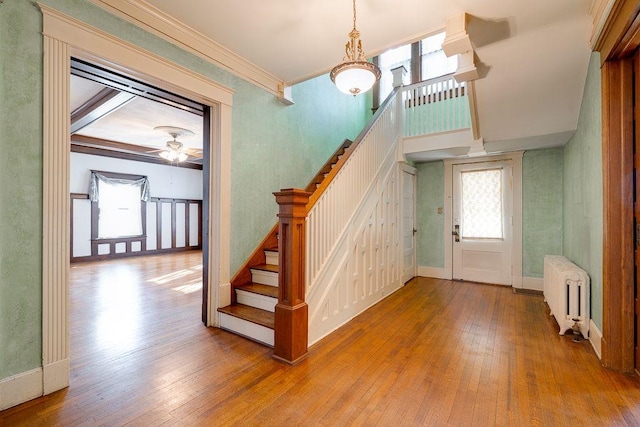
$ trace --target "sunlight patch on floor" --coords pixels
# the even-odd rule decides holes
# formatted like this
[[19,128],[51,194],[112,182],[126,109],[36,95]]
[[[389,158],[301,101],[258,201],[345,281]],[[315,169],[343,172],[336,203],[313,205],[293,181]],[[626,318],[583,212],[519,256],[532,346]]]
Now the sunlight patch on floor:
[[154,278],[150,279],[149,282],[162,285],[162,284],[166,284],[179,279],[182,279],[190,275],[196,274],[201,275],[202,265],[198,265],[187,269],[183,269],[173,272]]
[[172,288],[173,292],[174,291],[180,292],[184,294],[188,294],[199,291],[202,289],[202,280],[200,279],[196,279],[189,283]]

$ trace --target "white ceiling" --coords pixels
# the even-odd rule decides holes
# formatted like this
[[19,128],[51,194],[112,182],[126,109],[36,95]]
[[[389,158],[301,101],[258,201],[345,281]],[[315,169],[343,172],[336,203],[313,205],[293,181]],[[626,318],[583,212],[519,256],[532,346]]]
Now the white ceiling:
[[[190,130],[195,134],[181,136],[177,139],[187,148],[201,149],[203,137],[203,117],[187,111],[141,97],[135,97],[133,100],[105,116],[80,129],[76,134],[106,140],[144,146],[154,149],[165,148],[167,141],[171,141],[172,137],[164,131],[154,129],[159,126],[172,126]],[[70,82],[71,94],[70,106],[72,112],[90,100],[106,87],[101,84],[72,74]]]
[[[468,29],[476,54],[480,77],[476,82],[477,100],[481,136],[488,142],[509,150],[563,145],[576,127],[590,53],[589,40],[591,33],[590,0],[357,0],[357,25],[366,55],[372,56],[397,45],[416,40],[443,29],[447,18],[464,11],[471,15]],[[347,36],[352,26],[352,4],[350,0],[159,0],[126,0],[130,3],[168,15],[176,22],[197,31],[290,85],[325,73],[342,60]]]

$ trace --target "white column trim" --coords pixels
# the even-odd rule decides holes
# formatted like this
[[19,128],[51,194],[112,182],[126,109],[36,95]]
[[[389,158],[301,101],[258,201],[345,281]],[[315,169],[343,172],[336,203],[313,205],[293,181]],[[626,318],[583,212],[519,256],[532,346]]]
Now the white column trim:
[[[211,162],[210,186],[211,190],[209,248],[209,283],[203,285],[209,287],[208,313],[212,314],[218,306],[220,285],[229,284],[230,214],[230,162],[233,91],[192,71],[67,16],[45,5],[38,4],[43,13],[44,52],[43,125],[43,310],[43,345],[42,393],[46,394],[68,386],[69,382],[68,310],[69,228],[69,158],[70,111],[69,100],[70,61],[73,56],[129,74],[211,107],[212,117],[211,156],[220,156]],[[217,324],[217,317],[209,316],[210,323]]]
[[[69,185],[70,163],[69,146],[70,112],[70,59],[68,47],[64,42],[44,36],[43,123],[43,248],[42,273],[43,277],[42,338],[43,388],[47,393],[67,387],[69,383],[69,358],[68,291],[70,252],[69,213]],[[66,372],[60,372],[60,366],[67,367]],[[48,375],[50,368],[57,373]]]

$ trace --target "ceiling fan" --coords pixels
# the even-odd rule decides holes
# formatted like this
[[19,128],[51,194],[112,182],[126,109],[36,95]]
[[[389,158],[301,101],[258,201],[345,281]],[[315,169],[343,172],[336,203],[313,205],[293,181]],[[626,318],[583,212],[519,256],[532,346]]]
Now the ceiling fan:
[[154,128],[154,130],[162,131],[167,133],[174,139],[166,142],[165,148],[158,150],[153,150],[149,152],[159,152],[159,156],[171,162],[182,162],[188,159],[189,156],[196,158],[202,158],[202,150],[185,147],[182,142],[177,140],[178,137],[189,136],[194,135],[194,132],[183,128],[172,126],[159,126]]

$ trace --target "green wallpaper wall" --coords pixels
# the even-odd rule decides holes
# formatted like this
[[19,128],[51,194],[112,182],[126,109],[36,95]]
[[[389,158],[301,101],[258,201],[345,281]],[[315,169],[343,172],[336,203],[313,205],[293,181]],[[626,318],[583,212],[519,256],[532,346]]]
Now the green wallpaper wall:
[[416,204],[417,239],[417,265],[438,268],[444,268],[444,214],[438,214],[437,209],[444,206],[445,199],[444,194],[444,165],[442,161],[416,164],[418,170]]
[[0,5],[0,136],[0,234],[0,378],[42,366],[41,339],[42,275],[41,271],[42,209],[42,55],[41,16],[35,5],[27,1],[9,0]]
[[[523,155],[523,277],[543,278],[543,268],[544,254],[562,254],[562,173],[563,161],[562,148],[528,151]],[[437,208],[444,206],[444,162],[438,161],[418,164],[417,199],[417,222],[418,226],[417,249],[417,262],[419,266],[444,268],[444,215],[437,214]]]
[[[232,129],[231,269],[233,273],[276,220],[277,207],[271,193],[285,187],[303,187],[344,138],[355,138],[370,117],[371,95],[354,98],[337,91],[326,75],[293,87],[294,106],[287,107],[277,102],[274,96],[231,74],[114,16],[84,0],[42,0],[48,5],[78,19],[180,64],[235,90]],[[0,379],[41,366],[41,311],[42,131],[42,17],[34,0],[9,0],[0,5],[0,130],[2,145],[0,152],[0,180],[19,184],[0,186],[0,350]]]
[[578,124],[577,131],[564,148],[563,192],[564,196],[563,211],[563,239],[564,255],[582,268],[590,275],[591,285],[591,318],[602,332],[602,247],[603,239],[602,148],[601,95],[600,61],[598,53],[593,53],[590,60]]
[[522,184],[523,263],[523,277],[542,278],[544,270],[544,255],[562,255],[562,202],[563,198],[562,189],[563,154],[562,148],[527,151],[523,157]]

